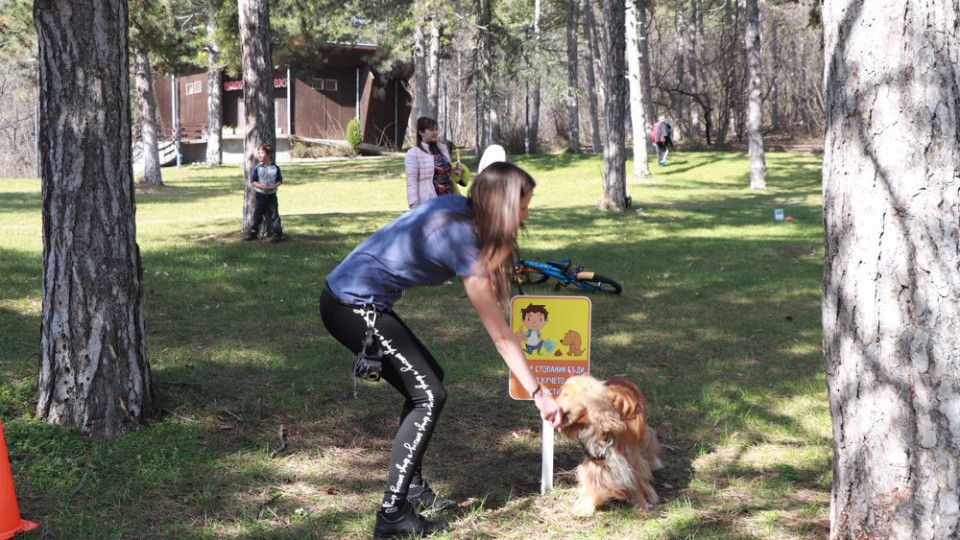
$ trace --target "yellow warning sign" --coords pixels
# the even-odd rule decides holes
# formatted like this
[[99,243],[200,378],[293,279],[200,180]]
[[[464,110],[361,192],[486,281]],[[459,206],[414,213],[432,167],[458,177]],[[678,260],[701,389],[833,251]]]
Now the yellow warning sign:
[[[522,349],[534,375],[543,389],[553,395],[558,395],[560,387],[571,377],[590,373],[591,301],[585,297],[557,296],[514,296],[511,302],[511,328]],[[511,372],[509,387],[510,396],[515,399],[533,399]]]

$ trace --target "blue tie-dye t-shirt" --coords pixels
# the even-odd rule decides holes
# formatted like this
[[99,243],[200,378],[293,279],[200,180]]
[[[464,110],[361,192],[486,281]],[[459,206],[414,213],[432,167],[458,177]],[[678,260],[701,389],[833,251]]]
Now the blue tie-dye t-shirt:
[[373,304],[380,308],[390,307],[401,297],[404,290],[412,287],[438,285],[454,277],[479,276],[488,275],[476,264],[479,253],[479,240],[474,226],[473,213],[465,197],[457,195],[432,198],[409,211],[368,238],[351,252],[327,277],[327,283],[332,292],[343,301],[352,305]]

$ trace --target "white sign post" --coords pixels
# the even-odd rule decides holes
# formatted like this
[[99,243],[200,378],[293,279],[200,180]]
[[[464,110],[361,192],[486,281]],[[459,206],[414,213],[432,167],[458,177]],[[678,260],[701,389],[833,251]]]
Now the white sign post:
[[[520,343],[532,371],[544,392],[554,396],[558,395],[561,386],[572,376],[590,374],[590,362],[591,304],[587,297],[555,296],[515,296],[511,304],[511,328]],[[542,421],[542,456],[541,495],[553,490],[554,428],[550,422]],[[533,399],[511,373],[509,388],[511,397],[520,400]]]
[[541,484],[541,495],[545,495],[549,491],[553,490],[554,429],[552,424],[547,421],[543,421],[542,426],[542,461]]

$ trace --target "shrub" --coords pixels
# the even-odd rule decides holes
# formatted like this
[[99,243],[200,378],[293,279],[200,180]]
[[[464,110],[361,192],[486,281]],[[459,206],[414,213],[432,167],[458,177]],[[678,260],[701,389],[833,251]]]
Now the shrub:
[[355,155],[359,155],[360,153],[363,140],[363,136],[360,127],[359,121],[354,117],[347,125],[346,132],[347,145],[352,150]]

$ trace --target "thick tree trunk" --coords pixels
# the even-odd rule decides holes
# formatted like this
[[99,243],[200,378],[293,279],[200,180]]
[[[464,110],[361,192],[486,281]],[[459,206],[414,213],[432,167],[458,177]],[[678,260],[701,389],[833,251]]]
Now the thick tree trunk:
[[630,95],[630,109],[632,129],[634,162],[633,169],[633,175],[637,178],[646,178],[650,176],[647,154],[647,136],[646,121],[644,117],[644,103],[649,97],[644,95],[642,90],[641,77],[639,34],[639,11],[634,1],[628,1],[626,9],[626,54]]
[[746,57],[748,85],[747,92],[747,121],[748,147],[750,159],[750,188],[756,190],[766,190],[765,166],[765,154],[763,146],[762,123],[762,54],[759,0],[746,0],[746,13],[747,17],[745,35]]
[[[211,38],[207,45],[208,67],[208,96],[207,103],[208,115],[206,161],[207,165],[218,165],[222,163],[222,67],[220,63],[220,53],[218,44]],[[207,29],[210,36],[214,35],[215,20],[212,11],[208,16]]]
[[[249,235],[255,207],[255,193],[248,180],[251,173],[257,162],[257,149],[262,144],[269,144],[275,147],[276,132],[273,75],[269,17],[269,0],[239,0],[239,25],[242,53],[244,101],[246,115],[245,120],[244,204],[241,230]],[[266,218],[261,225],[261,232],[267,225]]]
[[38,34],[40,81],[40,145],[42,153],[43,291],[37,414],[43,421],[76,427],[89,434],[112,436],[140,427],[150,398],[150,372],[146,354],[142,299],[142,268],[136,237],[134,189],[132,172],[127,30],[128,14],[125,0],[37,0],[34,4],[34,19]]
[[578,60],[577,29],[579,21],[579,0],[567,0],[566,36],[567,56],[567,90],[566,105],[568,116],[568,143],[567,148],[569,153],[580,153],[580,146],[578,94]]
[[596,27],[592,7],[592,0],[583,0],[581,5],[584,30],[584,39],[585,45],[584,50],[585,72],[587,79],[587,84],[592,142],[592,152],[597,153],[601,151],[602,146],[597,83],[596,78],[595,57],[593,53]]
[[960,531],[960,297],[960,110],[960,50],[956,46],[956,29],[960,21],[958,3],[939,0],[918,3],[906,0],[827,0],[822,8],[825,48],[826,131],[823,176],[826,263],[822,311],[827,384],[833,421],[834,455],[830,538],[835,539],[955,539]]
[[152,84],[153,80],[147,53],[139,49],[133,50],[134,58],[134,76],[141,115],[140,121],[141,133],[141,143],[143,147],[144,169],[144,176],[143,183],[152,186],[163,186],[159,155],[157,125],[157,106]]
[[605,17],[604,42],[605,65],[604,74],[606,93],[604,112],[604,170],[602,207],[606,209],[624,210],[630,205],[626,195],[624,126],[625,120],[627,85],[624,75],[626,70],[625,61],[626,32],[625,11],[625,0],[603,0],[602,4]]

